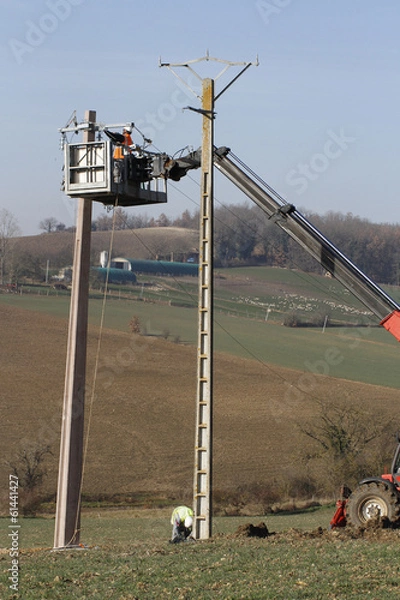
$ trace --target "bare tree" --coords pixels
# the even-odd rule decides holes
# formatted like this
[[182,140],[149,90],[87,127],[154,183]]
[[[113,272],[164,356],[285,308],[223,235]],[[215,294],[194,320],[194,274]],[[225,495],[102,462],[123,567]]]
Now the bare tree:
[[21,506],[23,514],[34,516],[42,501],[40,490],[47,473],[44,463],[48,455],[53,455],[49,445],[38,442],[31,444],[17,452],[13,460],[6,462],[13,474],[17,477],[19,486],[23,492],[20,497]]
[[130,228],[129,221],[129,216],[127,212],[120,207],[116,207],[112,213],[103,214],[98,217],[93,224],[93,228],[97,231],[106,231],[111,230],[115,227],[115,230],[122,230]]
[[189,210],[185,210],[179,217],[175,218],[172,224],[177,227],[192,229],[197,229],[199,226],[199,214],[197,210],[192,215]]
[[165,214],[166,213],[161,213],[157,219],[156,220],[156,226],[159,227],[168,227],[171,225],[171,221],[170,220]]
[[141,329],[140,320],[138,316],[133,316],[131,320],[130,319],[129,328],[131,333],[139,334],[141,333]]
[[7,267],[7,263],[11,256],[15,241],[14,238],[20,235],[20,229],[16,219],[12,213],[5,209],[1,209],[0,212],[0,283],[2,286]]
[[112,229],[112,224],[113,218],[110,214],[106,213],[108,214],[101,214],[94,222],[94,229],[97,231],[107,231]]
[[8,464],[12,470],[13,474],[18,478],[19,485],[20,487],[31,491],[41,485],[46,474],[46,470],[43,465],[46,456],[52,453],[49,445],[42,445],[38,443],[27,448],[20,450],[16,455],[14,461],[10,461]]
[[371,469],[371,464],[375,462],[378,451],[379,439],[387,433],[389,421],[388,415],[380,411],[372,411],[361,405],[357,406],[344,400],[334,402],[321,400],[317,401],[318,411],[314,418],[300,428],[303,434],[314,441],[314,447],[306,449],[306,461],[310,467],[319,464],[320,475],[325,479],[325,483],[321,482],[326,491],[337,488],[344,483],[354,484]]
[[56,218],[52,217],[50,217],[43,219],[39,224],[39,228],[46,232],[46,233],[50,233],[56,231],[58,224],[58,222]]

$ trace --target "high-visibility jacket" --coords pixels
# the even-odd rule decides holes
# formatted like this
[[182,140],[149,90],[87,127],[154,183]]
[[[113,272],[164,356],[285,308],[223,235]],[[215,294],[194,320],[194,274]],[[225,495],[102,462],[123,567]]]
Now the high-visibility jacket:
[[192,509],[186,506],[180,506],[176,508],[175,508],[172,514],[171,519],[171,524],[173,524],[177,521],[180,523],[184,523],[185,519],[190,516],[192,518],[194,514]]
[[123,133],[125,140],[125,142],[124,142],[126,146],[130,146],[134,144],[133,143],[130,133],[126,131],[123,132]]
[[113,155],[114,160],[122,160],[124,157],[124,153],[123,146],[119,146],[121,145],[115,147]]
[[124,131],[123,133],[124,139],[124,144],[122,145],[117,145],[114,150],[113,156],[114,160],[121,160],[125,157],[124,156],[131,153],[131,149],[129,147],[133,145],[133,142],[131,136],[129,132]]

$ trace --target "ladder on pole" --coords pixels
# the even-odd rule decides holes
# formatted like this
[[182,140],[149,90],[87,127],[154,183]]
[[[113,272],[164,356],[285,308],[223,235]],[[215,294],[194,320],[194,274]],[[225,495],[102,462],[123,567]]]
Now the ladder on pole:
[[195,454],[194,485],[194,528],[193,532],[196,539],[208,539],[212,532],[212,405],[213,319],[213,175],[213,123],[214,81],[210,79],[203,79],[203,132],[201,198],[200,215],[200,244],[198,326],[197,400]]

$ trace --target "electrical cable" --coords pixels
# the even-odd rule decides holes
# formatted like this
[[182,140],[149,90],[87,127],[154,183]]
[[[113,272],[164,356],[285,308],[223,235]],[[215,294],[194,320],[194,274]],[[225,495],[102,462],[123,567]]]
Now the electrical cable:
[[[278,199],[283,204],[288,204],[286,200],[230,150],[231,155],[244,171],[246,171],[256,180],[269,191],[271,195]],[[292,258],[292,262],[297,269],[296,274],[297,277],[307,283],[312,283],[310,284],[325,295],[329,295],[327,289],[317,281],[314,275],[311,274],[303,275],[301,266]],[[261,241],[263,241],[262,235],[251,227],[248,223],[244,221],[227,206],[214,197],[214,201],[227,211],[246,227]],[[171,187],[183,195],[199,208],[199,203],[192,199],[173,184],[169,183]],[[237,236],[238,232],[228,225],[222,222],[219,218],[214,215],[214,221],[219,222],[227,227]],[[343,300],[334,292],[330,291],[330,297],[335,298],[338,302]],[[187,174],[188,178],[199,187],[201,186],[193,177]],[[149,143],[159,152],[162,151],[152,142]],[[143,133],[135,126],[140,135],[145,139]],[[371,323],[373,316],[365,315]],[[271,244],[271,248],[277,249],[276,244]],[[174,156],[185,149],[185,147],[175,153]],[[252,206],[253,210],[258,208],[256,206]],[[265,213],[263,213],[262,217],[265,217]]]
[[[269,364],[265,362],[244,344],[235,336],[229,332],[216,317],[214,313],[214,322],[235,344],[243,349],[247,353],[249,357],[255,360],[271,373],[281,380],[287,383],[291,387],[302,393],[302,390],[283,376]],[[127,228],[138,240],[149,253],[150,255],[154,255],[153,250],[144,241],[137,232],[129,227]],[[180,282],[173,274],[171,277],[182,291],[193,301],[197,298]],[[308,393],[308,397],[318,400],[312,393]],[[167,272],[166,268],[161,262],[159,267]]]
[[[296,277],[308,284],[311,284],[313,287],[324,295],[328,296],[328,291],[325,285],[321,285],[320,281],[316,279],[315,275],[311,273],[304,274],[301,266],[292,258],[292,262],[296,269],[295,273]],[[238,215],[227,205],[214,198],[215,202],[217,203],[251,231],[259,241],[264,241],[261,233],[253,229],[250,224],[245,221]],[[265,182],[243,163],[235,155],[231,153],[245,169],[249,172],[274,195],[282,201],[282,203],[287,204],[287,202]],[[214,220],[222,224],[234,234],[240,236],[244,239],[243,234],[234,229],[230,226],[214,215]],[[329,290],[329,296],[337,301],[342,302],[342,299],[336,292]],[[258,206],[253,206],[252,209],[263,214],[262,215],[265,219],[265,214]],[[372,312],[371,315],[364,315],[371,324],[373,320]],[[272,242],[271,247],[276,250],[280,249]],[[189,175],[189,179],[199,186],[199,184]]]
[[[290,382],[276,370],[266,363],[235,336],[228,331],[214,315],[214,322],[235,344],[243,349],[249,356],[260,364],[276,377],[287,383],[293,388],[297,389],[301,392],[299,388]],[[107,277],[103,302],[97,352],[94,376],[94,383],[92,387],[92,395],[89,410],[89,420],[87,438],[84,454],[84,464],[85,464],[89,439],[89,433],[93,404],[101,342],[102,329],[103,329],[107,296],[108,280],[109,271],[107,269]],[[109,256],[112,255],[116,219],[118,204],[114,206],[112,233],[110,243]],[[239,221],[256,234],[249,224],[244,221],[229,208],[214,198],[215,201],[227,210]],[[154,255],[153,251],[135,231],[129,227],[126,228],[130,231],[146,249],[150,255]],[[194,295],[188,290],[185,287],[181,282],[177,281],[176,276],[171,276],[180,289],[193,300],[195,299]],[[283,198],[276,194],[265,182],[249,169],[247,169],[257,180],[263,184],[283,202]],[[198,207],[198,203],[189,196],[174,186],[171,186],[187,198]],[[323,287],[317,286],[312,281],[311,284],[326,293]],[[309,397],[318,400],[313,394],[309,393]],[[160,262],[160,268],[166,269],[166,267]],[[307,280],[298,273],[296,274],[301,278]],[[82,473],[82,482],[83,484],[84,467]],[[236,159],[241,163],[240,159]],[[194,181],[191,177],[189,178]]]

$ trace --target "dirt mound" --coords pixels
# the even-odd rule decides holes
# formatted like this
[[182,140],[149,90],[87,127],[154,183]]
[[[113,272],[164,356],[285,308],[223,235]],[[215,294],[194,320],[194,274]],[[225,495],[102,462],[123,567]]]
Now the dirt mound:
[[391,522],[386,518],[369,521],[364,527],[352,527],[348,526],[343,528],[327,529],[320,527],[310,531],[293,528],[281,533],[279,533],[274,536],[276,540],[293,541],[297,541],[307,539],[319,539],[328,541],[334,539],[338,539],[342,541],[361,539],[372,541],[386,542],[389,541],[400,540],[400,524]]
[[386,517],[382,517],[368,521],[363,527],[354,527],[348,526],[343,528],[333,529],[328,533],[340,539],[362,539],[378,541],[394,540],[395,539],[400,538],[400,521],[392,522]]
[[365,525],[364,529],[368,530],[375,531],[383,529],[395,529],[399,528],[399,522],[394,522],[390,521],[387,517],[383,516],[378,518],[369,520]]
[[228,539],[244,540],[247,538],[267,538],[275,543],[287,543],[294,544],[307,540],[320,540],[320,543],[327,543],[337,540],[343,542],[362,539],[366,541],[385,543],[400,541],[400,531],[399,526],[383,519],[372,522],[369,522],[366,526],[361,528],[349,527],[330,529],[321,527],[311,530],[306,530],[293,528],[280,532],[270,532],[264,522],[254,525],[250,523],[240,525],[234,534],[221,534],[217,537]]
[[252,537],[265,538],[270,535],[267,527],[264,522],[260,522],[257,526],[250,523],[239,526],[235,534],[235,537]]

